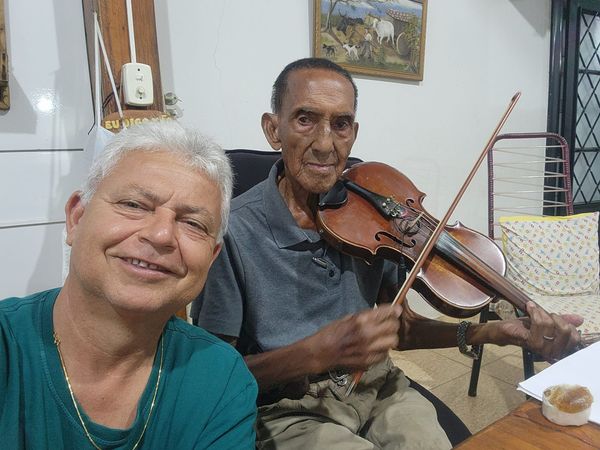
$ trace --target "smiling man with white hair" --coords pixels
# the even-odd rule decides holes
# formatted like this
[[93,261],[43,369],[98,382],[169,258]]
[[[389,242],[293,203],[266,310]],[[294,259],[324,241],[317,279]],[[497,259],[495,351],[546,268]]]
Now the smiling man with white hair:
[[197,296],[205,281],[210,266],[220,251],[227,223],[232,185],[231,167],[222,149],[198,133],[164,121],[136,126],[117,135],[94,163],[82,191],[73,192],[66,205],[67,244],[72,247],[69,273],[62,288],[41,292],[22,299],[13,298],[0,302],[0,402],[2,409],[0,428],[3,448],[105,448],[118,449],[147,448],[254,448],[256,383],[237,352],[203,330],[175,318],[174,314]]

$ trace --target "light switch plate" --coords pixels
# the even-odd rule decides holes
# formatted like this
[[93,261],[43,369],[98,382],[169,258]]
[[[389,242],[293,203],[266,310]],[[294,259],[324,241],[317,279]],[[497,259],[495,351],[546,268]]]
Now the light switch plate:
[[122,76],[121,91],[122,89],[125,104],[135,106],[148,106],[153,104],[153,85],[151,68],[149,65],[138,63],[127,63],[122,66]]

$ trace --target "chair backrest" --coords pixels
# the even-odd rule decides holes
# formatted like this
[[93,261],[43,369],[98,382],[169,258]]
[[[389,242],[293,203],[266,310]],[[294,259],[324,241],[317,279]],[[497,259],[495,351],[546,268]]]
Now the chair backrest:
[[[234,184],[233,197],[238,196],[255,185],[266,179],[270,170],[273,165],[281,156],[281,152],[277,151],[267,151],[243,149],[234,149],[230,150],[225,150],[232,164],[234,175]],[[350,157],[346,166],[349,167],[356,163],[362,161],[358,158]]]
[[530,215],[537,216],[572,215],[573,209],[569,149],[565,139],[555,133],[517,133],[499,135],[496,139],[493,147],[488,154],[488,233],[490,237],[497,240],[502,235],[499,231],[499,218],[505,216],[517,216]]

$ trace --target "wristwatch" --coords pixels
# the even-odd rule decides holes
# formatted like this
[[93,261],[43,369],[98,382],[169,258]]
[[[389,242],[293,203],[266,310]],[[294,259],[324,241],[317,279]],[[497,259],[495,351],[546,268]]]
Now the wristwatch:
[[469,351],[466,341],[466,334],[471,322],[465,321],[461,321],[458,326],[457,331],[457,345],[460,352],[464,355],[476,360],[479,359],[479,353],[475,350],[473,345]]

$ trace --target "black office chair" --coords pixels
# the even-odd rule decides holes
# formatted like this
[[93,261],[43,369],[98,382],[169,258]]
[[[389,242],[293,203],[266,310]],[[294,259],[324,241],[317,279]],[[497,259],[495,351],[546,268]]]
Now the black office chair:
[[[268,177],[268,174],[273,164],[281,157],[281,153],[276,151],[262,151],[254,150],[236,149],[226,151],[231,161],[235,178],[233,196],[239,195]],[[431,402],[434,406],[436,410],[438,421],[446,433],[453,447],[467,438],[471,435],[471,434],[463,422],[439,399],[425,388],[412,380],[409,380],[411,386]],[[350,157],[347,164],[347,168],[362,160],[358,158]]]

